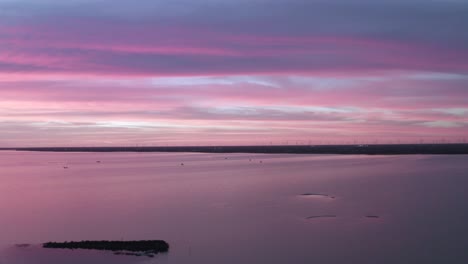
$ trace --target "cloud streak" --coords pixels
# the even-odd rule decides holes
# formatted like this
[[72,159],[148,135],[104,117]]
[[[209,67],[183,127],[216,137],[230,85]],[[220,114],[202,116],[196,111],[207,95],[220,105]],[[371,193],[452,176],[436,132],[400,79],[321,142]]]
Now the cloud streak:
[[159,1],[139,1],[138,5],[123,1],[114,1],[111,8],[108,1],[73,1],[66,3],[55,1],[47,1],[38,5],[32,1],[4,2],[0,3],[6,13],[0,22],[0,49],[2,53],[0,71],[7,72],[15,71],[48,73],[57,72],[70,74],[85,73],[158,76],[250,74],[254,73],[281,74],[307,74],[394,70],[420,70],[450,72],[467,72],[468,36],[462,26],[468,24],[464,11],[468,9],[468,5],[461,1],[434,1],[430,3],[399,1],[296,1],[205,1],[180,1],[176,4],[170,4]]

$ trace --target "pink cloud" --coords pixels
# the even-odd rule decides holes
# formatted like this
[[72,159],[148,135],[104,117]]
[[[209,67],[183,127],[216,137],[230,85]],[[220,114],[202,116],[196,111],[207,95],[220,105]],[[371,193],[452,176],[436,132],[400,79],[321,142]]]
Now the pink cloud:
[[[79,74],[167,76],[250,74],[260,73],[267,74],[329,74],[334,75],[349,74],[353,72],[368,72],[390,70],[467,71],[468,51],[455,50],[431,43],[409,42],[352,36],[311,36],[305,37],[238,34],[209,30],[199,27],[155,26],[151,24],[113,24],[108,21],[68,21],[64,26],[47,23],[32,25],[23,25],[15,29],[1,26],[0,51],[0,62],[13,64],[16,70],[31,72]],[[10,68],[0,65],[0,72],[11,72]]]
[[[167,84],[162,81],[142,79],[105,81],[98,77],[84,81],[17,81],[1,82],[0,97],[0,120],[28,127],[30,137],[44,129],[58,133],[74,133],[78,130],[83,137],[76,135],[78,142],[90,142],[105,133],[110,133],[116,141],[121,142],[121,136],[129,137],[133,133],[150,142],[161,142],[157,140],[150,140],[152,135],[160,133],[171,133],[171,141],[191,143],[196,142],[195,135],[202,133],[208,138],[224,138],[229,141],[247,143],[250,135],[257,135],[277,142],[283,140],[312,140],[316,142],[365,138],[371,135],[377,139],[390,141],[396,138],[407,140],[419,138],[438,139],[441,133],[450,138],[461,138],[468,126],[468,116],[461,114],[456,115],[440,109],[467,108],[467,92],[460,80],[446,80],[432,81],[403,78],[385,78],[374,80],[350,80],[325,87],[315,86],[319,82],[326,82],[331,79],[307,79],[298,84],[279,77],[267,78],[253,76],[245,79],[223,79],[227,84],[215,84],[220,78],[190,79],[176,81],[172,84]],[[12,138],[19,142],[19,137],[6,132]],[[1,126],[8,130],[4,122]]]
[[[182,144],[193,144],[201,142],[253,143],[259,138],[263,141],[311,140],[315,142],[362,139],[371,140],[416,140],[421,137],[433,140],[443,136],[457,140],[468,132],[468,118],[465,112],[454,114],[444,110],[468,108],[468,50],[462,44],[456,49],[454,43],[445,44],[439,41],[426,41],[422,38],[384,37],[380,34],[346,34],[330,31],[322,33],[269,31],[256,32],[263,25],[250,21],[251,30],[224,30],[216,26],[205,26],[201,23],[155,23],[151,21],[126,21],[91,18],[87,20],[70,18],[57,23],[51,18],[36,21],[26,20],[8,26],[0,25],[0,145],[59,144],[70,141],[80,144],[98,144],[104,135],[109,144],[119,144],[175,142]],[[416,74],[422,74],[430,78],[422,78]]]

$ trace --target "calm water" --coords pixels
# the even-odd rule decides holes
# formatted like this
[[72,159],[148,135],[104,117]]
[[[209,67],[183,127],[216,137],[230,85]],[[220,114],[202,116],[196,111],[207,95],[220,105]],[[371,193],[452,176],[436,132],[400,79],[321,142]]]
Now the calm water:
[[[57,153],[0,152],[0,264],[39,263],[199,263],[203,264],[226,263],[361,263],[468,263],[468,156],[364,156],[219,154]],[[171,246],[169,253],[159,255],[153,259],[146,257],[121,256],[95,251],[41,249],[38,245],[45,241],[104,240],[165,239]],[[21,248],[13,246],[19,243],[31,243],[31,247]],[[317,193],[329,196],[301,196],[305,193]],[[379,218],[368,218],[369,214]]]

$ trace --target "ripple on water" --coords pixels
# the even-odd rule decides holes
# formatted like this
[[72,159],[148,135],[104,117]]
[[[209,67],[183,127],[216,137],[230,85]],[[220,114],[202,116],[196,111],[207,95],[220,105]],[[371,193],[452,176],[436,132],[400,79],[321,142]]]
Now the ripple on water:
[[303,198],[307,198],[324,199],[336,199],[336,197],[332,195],[317,193],[305,193],[298,195]]
[[315,219],[328,218],[335,218],[338,216],[334,215],[317,215],[315,216],[310,216],[305,219],[309,219],[307,220],[311,219]]

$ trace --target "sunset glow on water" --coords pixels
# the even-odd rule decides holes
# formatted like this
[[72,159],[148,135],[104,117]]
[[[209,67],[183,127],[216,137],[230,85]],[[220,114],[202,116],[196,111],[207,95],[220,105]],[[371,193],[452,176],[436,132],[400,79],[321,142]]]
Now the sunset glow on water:
[[[373,156],[228,154],[195,154],[75,153],[0,152],[0,212],[0,234],[0,264],[39,263],[252,263],[393,263],[465,263],[468,259],[464,246],[468,243],[465,225],[468,215],[465,204],[468,165],[465,156]],[[153,258],[115,255],[99,251],[41,249],[40,244],[48,241],[113,240],[141,240],[162,239],[170,243],[170,251]],[[14,245],[26,243],[32,245],[24,248]]]

